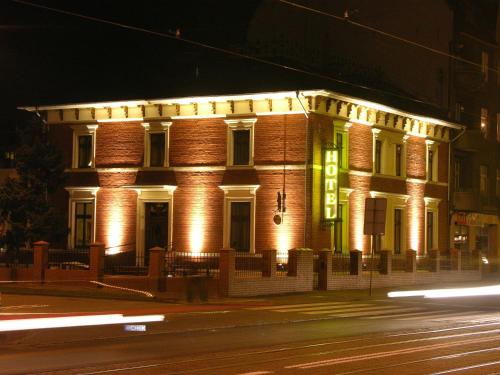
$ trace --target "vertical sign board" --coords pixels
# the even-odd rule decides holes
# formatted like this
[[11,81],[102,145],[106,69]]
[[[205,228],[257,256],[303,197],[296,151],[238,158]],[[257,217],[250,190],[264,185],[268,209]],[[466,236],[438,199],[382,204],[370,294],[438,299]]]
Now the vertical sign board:
[[385,234],[385,225],[386,217],[387,199],[385,198],[365,198],[364,234],[369,235]]
[[337,210],[338,206],[338,149],[332,147],[323,149],[323,222],[332,222],[336,220],[338,216]]

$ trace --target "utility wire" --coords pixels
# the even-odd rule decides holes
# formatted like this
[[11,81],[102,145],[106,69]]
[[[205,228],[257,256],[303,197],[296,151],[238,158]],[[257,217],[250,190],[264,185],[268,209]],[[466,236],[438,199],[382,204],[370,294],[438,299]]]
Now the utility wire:
[[388,91],[358,84],[337,79],[327,75],[313,72],[300,68],[282,64],[272,61],[250,55],[200,42],[177,35],[150,30],[142,27],[134,26],[82,14],[61,9],[38,4],[23,0],[11,0],[12,2],[49,11],[90,21],[106,24],[128,30],[135,31],[173,40],[177,40],[189,44],[221,53],[264,64],[284,69],[290,71],[303,74],[337,83],[345,84],[346,85],[384,94],[421,104],[435,107],[435,105],[418,99]]
[[[451,54],[425,45],[381,30],[355,21],[345,16],[340,16],[317,9],[313,8],[287,0],[277,0],[277,1],[287,5],[313,13],[321,15],[344,22],[348,22],[350,24],[386,37],[394,39],[429,51],[455,60],[478,67],[482,69],[482,64],[474,62],[456,55]],[[488,70],[490,70],[496,74],[498,74],[498,70],[488,66]]]

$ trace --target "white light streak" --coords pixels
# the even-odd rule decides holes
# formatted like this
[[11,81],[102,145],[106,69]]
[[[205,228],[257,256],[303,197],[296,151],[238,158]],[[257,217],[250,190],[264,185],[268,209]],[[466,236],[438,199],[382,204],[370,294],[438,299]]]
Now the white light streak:
[[392,298],[407,297],[422,296],[425,298],[441,298],[460,297],[477,296],[500,295],[500,285],[494,285],[490,286],[480,287],[460,288],[440,289],[426,290],[404,291],[397,291],[388,293],[388,297]]
[[105,315],[89,315],[65,317],[28,318],[26,319],[12,319],[0,321],[0,332],[15,331],[37,329],[92,326],[118,324],[154,322],[160,322],[164,320],[164,315],[123,316],[123,314],[107,314]]

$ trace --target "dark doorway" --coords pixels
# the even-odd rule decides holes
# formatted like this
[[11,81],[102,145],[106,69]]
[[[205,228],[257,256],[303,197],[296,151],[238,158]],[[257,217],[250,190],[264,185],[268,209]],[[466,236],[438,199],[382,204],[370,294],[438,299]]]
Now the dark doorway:
[[144,264],[149,265],[149,249],[156,247],[161,247],[167,249],[168,245],[168,203],[164,202],[147,202],[145,205],[145,255]]
[[231,217],[230,240],[231,248],[241,252],[250,252],[250,224],[251,202],[231,202]]

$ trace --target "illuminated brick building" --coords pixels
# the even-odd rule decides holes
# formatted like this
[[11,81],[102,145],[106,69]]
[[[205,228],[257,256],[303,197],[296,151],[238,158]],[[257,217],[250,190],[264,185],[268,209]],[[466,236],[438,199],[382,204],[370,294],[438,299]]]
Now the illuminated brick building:
[[[69,248],[85,246],[94,241],[103,242],[109,254],[135,250],[140,263],[150,247],[157,246],[192,252],[215,251],[225,247],[250,252],[273,248],[283,257],[290,248],[305,247],[314,249],[329,248],[336,251],[370,251],[369,237],[363,235],[364,201],[366,197],[386,197],[388,201],[386,233],[380,240],[379,248],[403,254],[411,249],[423,254],[432,249],[449,250],[448,205],[448,141],[461,126],[327,91],[315,91],[265,93],[212,97],[200,97],[52,106],[37,108],[45,113],[52,138],[63,152],[67,165],[66,196],[61,203],[68,214],[69,235],[67,244]],[[338,225],[334,227],[329,219],[336,213]],[[331,149],[338,149],[338,154],[328,156]]]

